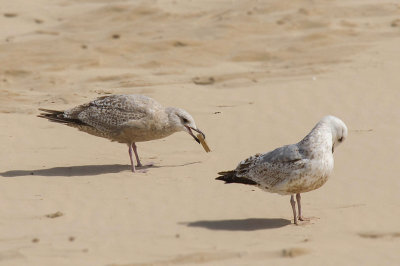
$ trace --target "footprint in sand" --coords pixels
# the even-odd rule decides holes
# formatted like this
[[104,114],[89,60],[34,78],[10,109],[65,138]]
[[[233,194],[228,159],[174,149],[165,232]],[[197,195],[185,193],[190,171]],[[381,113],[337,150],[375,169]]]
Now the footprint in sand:
[[19,15],[15,13],[4,13],[4,15],[3,13],[4,17],[11,18],[17,17]]
[[215,78],[213,77],[195,77],[191,80],[197,85],[210,85],[214,83],[215,83]]
[[309,253],[311,252],[307,249],[301,248],[289,248],[287,249],[283,249],[281,253],[281,257],[288,258],[292,258],[304,255]]
[[62,212],[58,211],[57,212],[45,215],[45,217],[53,219],[54,218],[60,217],[64,215]]
[[358,233],[359,236],[363,238],[373,239],[390,238],[399,238],[400,236],[400,232],[381,233],[371,232],[361,232],[363,233]]
[[399,27],[400,25],[400,19],[395,19],[397,20],[393,20],[391,23],[391,27]]

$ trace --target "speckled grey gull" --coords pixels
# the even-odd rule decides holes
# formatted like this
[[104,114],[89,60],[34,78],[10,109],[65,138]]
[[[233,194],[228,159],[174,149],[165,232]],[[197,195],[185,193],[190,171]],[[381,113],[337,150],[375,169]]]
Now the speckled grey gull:
[[216,178],[227,183],[240,183],[254,185],[266,191],[286,195],[291,195],[290,203],[292,207],[294,219],[294,223],[297,224],[295,193],[298,206],[298,216],[299,220],[304,220],[301,212],[300,193],[311,191],[321,187],[327,180],[333,170],[334,164],[333,152],[336,147],[346,139],[348,131],[343,121],[336,117],[332,116],[326,116],[320,120],[307,136],[298,143],[281,147],[269,152],[252,156],[240,162],[235,170],[217,173],[222,176]]
[[132,170],[135,173],[135,167],[132,156],[132,149],[134,153],[139,167],[142,166],[137,151],[136,142],[141,142],[164,138],[176,132],[184,131],[191,135],[200,144],[199,139],[193,134],[192,130],[198,132],[205,138],[205,136],[197,127],[194,120],[190,114],[183,109],[172,107],[165,108],[155,100],[149,97],[141,95],[111,95],[98,98],[90,102],[64,111],[60,111],[45,109],[39,109],[42,113],[38,116],[49,120],[53,122],[61,123],[78,129],[87,133],[121,143],[126,143],[129,147],[129,152]]

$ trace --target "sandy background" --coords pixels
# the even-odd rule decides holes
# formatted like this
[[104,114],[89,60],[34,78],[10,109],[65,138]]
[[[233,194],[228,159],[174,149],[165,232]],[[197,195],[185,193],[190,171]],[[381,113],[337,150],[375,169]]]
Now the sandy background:
[[[7,265],[267,265],[400,265],[400,166],[399,159],[400,137],[400,1],[357,0],[193,1],[176,0],[144,1],[74,1],[70,0],[6,1],[1,2],[0,27],[0,265]],[[179,106],[189,111],[206,135],[213,152],[208,154],[186,134],[180,133],[162,140],[137,144],[143,161],[157,164],[145,174],[131,174],[126,147],[36,117],[39,107],[65,109],[109,93],[144,94],[154,98],[166,106]],[[335,171],[329,182],[320,189],[303,195],[304,215],[318,218],[299,226],[292,225],[289,198],[267,193],[245,185],[226,185],[214,180],[218,171],[232,169],[241,160],[251,155],[300,140],[321,117],[331,113],[344,120],[350,130],[348,140],[335,151]],[[53,218],[45,216],[57,212],[63,215]]]

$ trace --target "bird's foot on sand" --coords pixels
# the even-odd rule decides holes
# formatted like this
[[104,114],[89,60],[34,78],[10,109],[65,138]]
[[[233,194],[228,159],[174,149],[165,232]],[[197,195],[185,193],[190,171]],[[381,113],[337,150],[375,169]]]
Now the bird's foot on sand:
[[306,221],[298,219],[296,222],[295,220],[293,224],[297,226],[300,226],[305,225],[310,223],[309,220]]
[[137,169],[135,166],[135,169],[131,169],[132,173],[145,173],[149,171],[146,169]]
[[299,216],[298,219],[300,221],[311,221],[311,218],[306,218],[302,216]]
[[136,165],[136,167],[141,168],[145,168],[143,169],[153,167],[155,164],[153,162],[149,162],[151,163],[143,164],[141,163]]
[[296,225],[300,226],[304,225],[313,224],[314,219],[315,220],[317,220],[320,218],[316,217],[308,217],[306,218],[302,216],[301,216],[293,223]]
[[145,173],[149,171],[147,169],[155,165],[153,164],[155,163],[150,162],[152,163],[144,164],[144,165],[140,163],[136,165],[137,166],[131,168],[132,172],[135,173]]

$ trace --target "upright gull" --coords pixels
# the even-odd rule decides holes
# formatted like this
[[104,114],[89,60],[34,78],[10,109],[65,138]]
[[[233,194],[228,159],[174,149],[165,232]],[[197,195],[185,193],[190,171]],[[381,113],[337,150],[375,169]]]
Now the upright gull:
[[176,132],[184,131],[191,135],[200,144],[199,138],[194,135],[192,131],[199,132],[202,141],[204,141],[205,136],[197,127],[194,120],[190,114],[183,109],[172,107],[165,108],[152,98],[141,95],[111,95],[98,98],[88,103],[80,105],[64,111],[60,111],[45,109],[38,109],[44,112],[37,116],[47,119],[52,122],[61,123],[73,127],[90,134],[122,143],[126,143],[129,147],[129,154],[132,168],[132,172],[135,172],[135,167],[132,156],[132,151],[134,152],[138,167],[142,166],[138,155],[136,142],[141,142],[164,138]]
[[298,143],[284,146],[263,154],[257,154],[241,161],[235,170],[217,173],[221,175],[215,179],[222,180],[228,183],[240,183],[254,185],[266,191],[286,195],[291,195],[290,202],[292,207],[294,219],[294,223],[297,224],[296,203],[294,199],[295,194],[298,206],[298,220],[304,221],[301,210],[301,198],[300,193],[311,191],[321,187],[327,180],[333,170],[334,164],[333,152],[336,147],[346,139],[348,130],[343,121],[336,117],[332,116],[326,116],[320,120],[307,136]]

